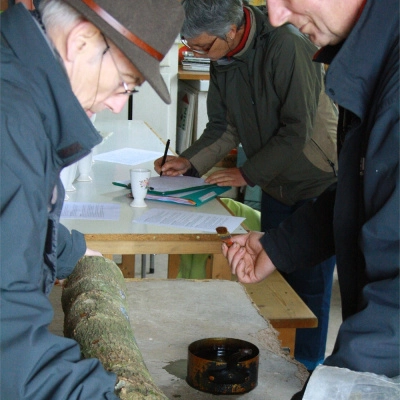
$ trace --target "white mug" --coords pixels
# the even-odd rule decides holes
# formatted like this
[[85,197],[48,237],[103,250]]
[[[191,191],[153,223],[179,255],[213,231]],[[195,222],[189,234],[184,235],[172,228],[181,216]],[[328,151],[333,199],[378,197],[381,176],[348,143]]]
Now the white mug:
[[130,169],[131,184],[131,188],[133,197],[133,200],[130,205],[132,207],[145,207],[147,206],[144,200],[147,193],[151,171],[148,169]]

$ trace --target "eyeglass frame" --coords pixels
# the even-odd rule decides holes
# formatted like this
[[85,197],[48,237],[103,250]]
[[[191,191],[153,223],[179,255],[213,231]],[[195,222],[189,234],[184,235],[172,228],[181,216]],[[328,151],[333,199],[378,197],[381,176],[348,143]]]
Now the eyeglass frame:
[[118,73],[119,77],[120,81],[121,80],[124,91],[119,93],[118,94],[131,96],[136,93],[140,92],[136,89],[129,89],[128,85],[122,78],[122,76],[113,56],[109,45],[105,36],[102,34],[104,41],[106,45],[106,49],[103,52],[103,57],[108,51]]
[[180,41],[181,39],[181,43],[195,53],[202,55],[206,55],[209,53],[216,41],[219,37],[217,35],[215,38],[211,43],[208,49],[206,50],[197,50],[193,48],[188,44],[186,38],[185,40],[184,36],[181,36]]

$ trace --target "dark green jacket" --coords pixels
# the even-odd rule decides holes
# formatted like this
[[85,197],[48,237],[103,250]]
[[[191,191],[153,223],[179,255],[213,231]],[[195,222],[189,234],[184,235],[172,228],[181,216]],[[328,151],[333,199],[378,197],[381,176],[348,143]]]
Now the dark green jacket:
[[332,102],[323,92],[323,71],[322,66],[311,61],[317,48],[293,26],[273,28],[265,15],[255,8],[249,7],[252,22],[250,34],[244,49],[230,60],[224,59],[211,63],[209,89],[207,103],[209,121],[203,134],[194,144],[180,155],[189,159],[200,175],[204,174],[235,147],[241,143],[248,159],[242,167],[242,172],[247,180],[258,185],[266,192],[281,202],[290,205],[300,200],[315,197],[336,180],[332,165],[336,163],[336,138],[337,112]]

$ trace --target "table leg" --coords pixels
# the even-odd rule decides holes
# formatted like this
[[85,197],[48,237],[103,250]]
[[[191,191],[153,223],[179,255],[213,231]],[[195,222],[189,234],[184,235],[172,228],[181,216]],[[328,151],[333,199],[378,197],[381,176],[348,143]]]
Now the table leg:
[[135,276],[135,255],[131,254],[125,254],[127,255],[122,255],[122,260],[120,265],[119,263],[119,266],[125,278],[134,278]]
[[170,279],[176,279],[177,276],[179,271],[180,259],[180,255],[178,254],[169,254],[168,257],[168,271],[167,278]]
[[146,254],[142,254],[141,257],[141,278],[146,278]]
[[211,271],[211,278],[214,279],[220,279],[231,280],[232,276],[230,268],[226,259],[221,252],[217,254],[213,254],[212,258]]

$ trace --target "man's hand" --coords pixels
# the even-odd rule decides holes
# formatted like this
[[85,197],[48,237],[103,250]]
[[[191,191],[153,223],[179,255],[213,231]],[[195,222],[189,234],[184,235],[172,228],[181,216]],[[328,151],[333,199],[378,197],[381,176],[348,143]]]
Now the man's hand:
[[243,177],[239,169],[240,168],[227,168],[214,172],[204,181],[211,184],[216,184],[219,186],[230,186],[239,187],[247,185],[246,181]]
[[181,175],[188,171],[191,167],[190,161],[183,157],[167,156],[165,164],[161,168],[163,157],[161,157],[154,162],[154,167],[155,171],[159,174],[162,172],[164,176],[176,176]]
[[222,246],[222,251],[225,257],[227,258],[233,274],[237,275],[239,282],[246,283],[256,283],[262,281],[276,269],[272,262],[261,246],[260,239],[265,233],[257,232],[251,232],[245,235],[232,236],[232,241],[235,243],[229,248],[224,243]]

